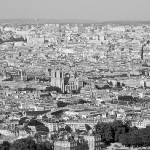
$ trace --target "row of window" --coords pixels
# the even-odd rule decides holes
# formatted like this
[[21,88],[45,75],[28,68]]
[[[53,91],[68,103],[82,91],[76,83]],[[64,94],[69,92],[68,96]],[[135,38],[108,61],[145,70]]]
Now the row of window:
[[68,85],[66,86],[66,90],[72,90],[75,89],[73,90],[77,89],[77,85],[75,86],[76,85],[72,86]]
[[[61,71],[60,73],[60,78],[64,77],[63,76],[63,73]],[[56,78],[57,77],[57,73],[56,71],[54,77]]]
[[100,147],[96,147],[95,150],[100,150],[102,148]]

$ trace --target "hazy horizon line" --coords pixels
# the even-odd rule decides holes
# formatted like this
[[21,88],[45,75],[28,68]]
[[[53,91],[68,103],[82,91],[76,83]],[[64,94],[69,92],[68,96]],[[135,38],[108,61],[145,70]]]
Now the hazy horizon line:
[[[67,21],[65,20],[71,21],[69,20],[74,21],[74,20],[77,21],[75,20],[83,21],[87,21],[102,22],[107,22],[111,21],[118,22],[116,21],[126,22],[124,21],[131,22],[143,22],[144,21],[145,22],[150,21],[150,20],[123,20],[125,19],[121,20],[99,20],[85,19],[56,19],[42,18],[37,18],[40,20],[38,21],[43,20],[55,20],[60,21],[58,20],[63,21]],[[0,20],[36,20],[36,18],[3,18],[1,19]]]
[[[46,23],[50,23],[54,24],[59,23],[57,24],[61,23],[59,24],[63,23],[62,24],[66,23],[81,24],[96,24],[115,23],[113,24],[117,23],[120,24],[118,23],[122,24],[121,23],[125,25],[133,23],[133,24],[136,23],[148,23],[149,25],[150,21],[150,20],[103,20],[105,21],[96,20],[76,19],[39,19],[39,24],[42,23],[40,24]],[[28,18],[30,19],[26,18],[21,18],[23,19],[19,18],[14,19],[10,18],[11,19],[7,18],[5,19],[0,19],[0,23],[27,23],[25,24],[29,23],[36,24],[36,19]]]

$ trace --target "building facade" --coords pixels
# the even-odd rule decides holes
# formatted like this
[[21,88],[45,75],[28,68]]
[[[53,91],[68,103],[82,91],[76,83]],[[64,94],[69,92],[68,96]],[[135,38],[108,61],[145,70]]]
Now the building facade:
[[87,141],[88,142],[89,150],[100,150],[101,148],[101,144],[102,146],[101,141],[101,137],[100,136],[96,136],[86,135],[88,136],[84,136],[85,141]]
[[77,142],[75,141],[69,141],[71,142],[67,141],[55,141],[54,144],[54,150],[77,150]]

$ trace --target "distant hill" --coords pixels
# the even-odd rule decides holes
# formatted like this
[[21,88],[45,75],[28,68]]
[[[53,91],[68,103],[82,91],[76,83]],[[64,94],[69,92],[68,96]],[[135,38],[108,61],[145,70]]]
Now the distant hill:
[[131,25],[144,24],[150,24],[150,21],[106,21],[101,23],[106,24],[112,24],[125,25]]
[[[84,25],[84,23],[88,24],[86,23],[95,24],[99,24],[104,25],[108,24],[123,25],[130,25],[145,24],[150,24],[150,21],[102,21],[86,20],[80,20],[76,19],[75,21],[75,19],[69,20],[63,20],[59,19],[61,20],[55,19],[39,19],[39,24],[48,23],[63,23],[61,24],[70,23],[83,23]],[[34,24],[36,23],[35,19],[0,19],[0,23],[23,23],[21,24],[26,23],[24,24],[29,23]]]
[[[39,23],[99,23],[97,21],[87,20],[62,20],[48,19],[41,19],[40,18]],[[36,23],[35,19],[2,19],[1,18],[0,23]]]

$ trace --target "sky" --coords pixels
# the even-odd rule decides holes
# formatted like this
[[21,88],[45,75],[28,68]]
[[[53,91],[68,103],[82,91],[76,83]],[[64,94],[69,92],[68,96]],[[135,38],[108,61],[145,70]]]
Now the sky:
[[105,21],[150,21],[150,0],[0,0],[0,19],[34,19],[37,17],[40,19],[73,20],[84,20]]

